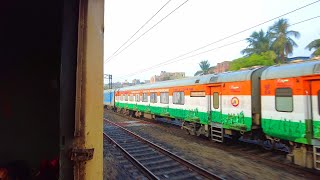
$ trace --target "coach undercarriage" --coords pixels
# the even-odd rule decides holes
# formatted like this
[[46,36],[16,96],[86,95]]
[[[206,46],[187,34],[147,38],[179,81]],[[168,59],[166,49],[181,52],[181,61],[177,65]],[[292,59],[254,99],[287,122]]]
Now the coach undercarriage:
[[[264,134],[261,129],[254,129],[250,131],[246,132],[223,128],[222,124],[217,123],[213,123],[210,125],[202,124],[197,122],[183,121],[182,120],[181,129],[185,130],[188,134],[193,135],[199,136],[201,135],[210,138],[212,141],[222,143],[226,141],[226,139],[233,141],[237,141],[240,139],[245,142],[253,141],[257,144],[262,146],[265,150],[278,150],[282,151],[287,152],[287,159],[297,165],[308,168],[314,168],[320,171],[320,146],[315,146],[298,143],[286,140],[282,140],[274,137],[269,136]],[[129,116],[139,118],[155,119],[161,116],[157,116],[153,114],[122,108],[117,108],[113,110],[119,113]]]
[[241,137],[243,141],[250,140],[254,140],[266,150],[278,150],[282,151],[287,152],[287,159],[297,165],[308,168],[314,168],[320,171],[320,146],[315,146],[297,143],[291,141],[283,140],[262,134],[260,130],[256,130],[245,133],[233,130],[227,129],[222,128],[222,125],[217,123],[212,123],[212,126],[207,125],[203,125],[199,123],[193,122],[183,121],[181,128],[185,130],[189,134],[198,136],[202,135],[208,137],[210,137],[212,141],[222,143],[224,142],[226,137],[231,140],[237,140]]
[[198,136],[203,135],[207,137],[209,137],[210,134],[209,127],[208,125],[203,125],[199,123],[195,123],[191,122],[183,121],[181,128],[182,129],[186,130],[188,134],[192,135],[196,135]]

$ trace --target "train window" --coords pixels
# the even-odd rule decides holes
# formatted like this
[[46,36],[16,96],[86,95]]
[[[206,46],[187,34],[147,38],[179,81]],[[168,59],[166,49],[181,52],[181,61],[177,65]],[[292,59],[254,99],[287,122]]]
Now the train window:
[[135,97],[136,102],[140,102],[140,94],[136,94],[136,99]]
[[150,102],[153,103],[157,103],[157,94],[155,93],[150,93]]
[[128,101],[128,94],[125,94],[125,101]]
[[184,92],[173,92],[173,104],[179,104],[183,105],[185,102]]
[[120,99],[122,102],[124,99],[122,93]]
[[190,97],[205,97],[205,92],[203,91],[192,91],[194,92],[190,92]]
[[144,102],[148,102],[148,93],[143,93],[142,96],[142,101]]
[[213,95],[213,105],[214,109],[218,109],[219,107],[219,93],[218,92],[214,92]]
[[282,112],[292,112],[293,110],[293,98],[292,89],[290,88],[278,88],[276,89],[275,102],[275,107],[277,111]]
[[133,94],[130,94],[129,101],[134,101],[134,97]]
[[169,103],[169,93],[167,92],[161,92],[160,95],[160,103],[167,104]]
[[318,112],[320,116],[320,89],[318,92]]

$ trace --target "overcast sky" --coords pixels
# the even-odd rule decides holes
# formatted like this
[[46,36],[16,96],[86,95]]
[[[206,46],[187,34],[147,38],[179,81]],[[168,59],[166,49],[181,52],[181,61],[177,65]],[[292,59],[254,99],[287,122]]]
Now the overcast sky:
[[[193,76],[195,72],[200,69],[198,63],[203,60],[208,60],[211,66],[223,61],[229,61],[241,57],[240,51],[248,45],[245,41],[231,45],[173,63],[140,73],[133,75],[129,75],[131,74],[179,56],[233,34],[268,20],[315,1],[317,0],[227,0],[220,1],[207,0],[190,0],[182,6],[134,43],[129,47],[116,56],[108,60],[111,60],[103,65],[105,74],[113,74],[113,82],[128,80],[130,83],[132,79],[149,80],[152,75],[159,75],[160,71],[175,72],[185,72],[187,76]],[[136,32],[139,28],[159,10],[168,0],[105,0],[104,60],[108,59],[114,52]],[[294,49],[293,56],[310,56],[311,52],[305,49],[306,45],[313,40],[320,38],[320,17],[313,20],[290,27],[291,30],[295,30],[301,33],[300,39],[294,39],[298,46]],[[288,19],[290,24],[296,23],[306,19],[320,15],[320,2],[319,2],[283,17]],[[191,56],[201,52],[219,47],[237,41],[247,38],[253,31],[266,30],[276,21],[273,21],[225,40],[193,53],[189,54],[185,57]],[[187,0],[171,0],[166,7],[134,37],[126,44],[128,45],[173,10]],[[126,45],[118,51],[119,53]]]

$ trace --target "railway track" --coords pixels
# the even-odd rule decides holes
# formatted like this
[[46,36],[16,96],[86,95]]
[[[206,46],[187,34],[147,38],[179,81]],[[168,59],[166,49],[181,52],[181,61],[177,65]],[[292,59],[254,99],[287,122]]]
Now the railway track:
[[104,138],[116,145],[124,154],[132,164],[133,164],[149,179],[223,179],[217,175],[210,172],[194,164],[183,159],[163,148],[147,140],[132,132],[109,120],[104,119],[105,123],[105,127]]
[[[312,169],[304,168],[289,162],[286,158],[286,153],[279,151],[269,151],[265,150],[257,145],[244,142],[222,144],[218,143],[214,143],[210,142],[209,145],[207,139],[195,136],[190,136],[189,138],[194,140],[199,143],[203,143],[210,146],[241,156],[251,159],[254,161],[259,161],[264,163],[264,164],[280,168],[285,168],[294,174],[299,174],[303,177],[307,177],[311,179],[318,178],[320,177],[320,172]],[[108,112],[120,117],[131,120],[139,121],[145,121],[150,123],[163,124],[158,121],[154,121],[147,119],[141,118],[143,119],[131,117],[108,110]],[[179,126],[174,125],[178,130],[180,130]]]

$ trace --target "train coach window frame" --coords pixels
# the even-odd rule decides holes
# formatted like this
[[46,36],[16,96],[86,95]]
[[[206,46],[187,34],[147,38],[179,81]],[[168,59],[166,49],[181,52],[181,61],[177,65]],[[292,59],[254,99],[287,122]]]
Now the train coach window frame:
[[320,116],[320,90],[318,90],[318,113]]
[[128,94],[125,94],[125,101],[128,101]]
[[140,94],[136,94],[135,100],[137,101],[135,102],[140,102]]
[[179,91],[181,92],[173,92],[173,98],[172,96],[173,104],[175,104],[184,105],[185,103],[185,95],[183,91]]
[[157,93],[150,93],[150,102],[153,103],[157,103]]
[[206,96],[205,91],[191,91],[190,93],[190,97],[205,97]]
[[169,104],[169,93],[167,92],[161,92],[160,95],[160,103],[165,104]]
[[293,112],[294,107],[293,102],[293,93],[292,88],[276,88],[275,93],[275,109],[279,112]]
[[120,101],[124,101],[124,97],[122,93],[120,96]]
[[133,94],[130,94],[129,99],[129,101],[134,101],[134,97]]
[[148,102],[148,93],[143,93],[142,96],[142,102]]
[[218,92],[214,92],[212,96],[213,96],[213,103],[212,101],[214,109],[219,109],[219,101],[220,101],[219,97],[220,99],[219,94]]

